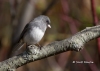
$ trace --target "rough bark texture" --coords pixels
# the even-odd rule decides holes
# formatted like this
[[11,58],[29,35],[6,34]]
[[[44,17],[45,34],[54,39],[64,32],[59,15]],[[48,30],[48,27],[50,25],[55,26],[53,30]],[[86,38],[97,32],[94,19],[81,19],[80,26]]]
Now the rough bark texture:
[[19,67],[28,63],[38,60],[54,55],[60,53],[67,51],[79,51],[81,50],[83,45],[89,41],[100,36],[100,25],[92,27],[88,27],[80,32],[79,32],[73,36],[63,40],[59,41],[55,41],[47,45],[42,47],[41,49],[38,47],[34,45],[32,45],[28,46],[28,47],[27,51],[24,52],[18,55],[8,59],[9,60],[6,60],[2,62],[0,62],[0,71],[14,71]]

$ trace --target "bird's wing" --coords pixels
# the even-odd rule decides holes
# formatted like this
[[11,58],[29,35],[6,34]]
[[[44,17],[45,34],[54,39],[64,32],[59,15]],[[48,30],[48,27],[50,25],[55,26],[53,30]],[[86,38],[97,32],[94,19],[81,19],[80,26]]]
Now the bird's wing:
[[27,30],[29,30],[29,24],[26,24],[26,25],[23,30],[18,40],[18,44],[19,43],[21,39],[22,39]]
[[17,43],[20,42],[20,41],[23,37],[25,33],[31,29],[33,29],[30,27],[34,26],[31,24],[34,24],[35,27],[39,26],[36,24],[38,22],[34,22],[34,23],[30,23],[26,24],[26,25],[23,30],[19,38]]

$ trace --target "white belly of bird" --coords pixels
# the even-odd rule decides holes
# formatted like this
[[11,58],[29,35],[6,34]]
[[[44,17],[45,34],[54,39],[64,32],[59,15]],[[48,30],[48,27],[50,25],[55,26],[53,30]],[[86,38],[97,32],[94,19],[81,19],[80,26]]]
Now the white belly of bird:
[[38,43],[42,38],[44,34],[42,30],[41,31],[38,27],[34,27],[29,34],[25,35],[24,40],[25,43],[26,41],[27,45],[34,44]]

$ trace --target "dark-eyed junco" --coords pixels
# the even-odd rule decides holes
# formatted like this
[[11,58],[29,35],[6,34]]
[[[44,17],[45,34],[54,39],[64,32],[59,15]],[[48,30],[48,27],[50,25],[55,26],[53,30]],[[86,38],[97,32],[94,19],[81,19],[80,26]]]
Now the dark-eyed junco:
[[[25,42],[27,45],[33,45],[33,44],[37,44],[42,38],[43,37],[48,26],[50,28],[52,27],[50,26],[50,20],[49,17],[43,15],[41,15],[37,17],[25,26],[24,30],[22,32],[18,41],[17,48],[19,50]],[[15,48],[16,49],[16,48]],[[16,51],[16,50],[15,51]]]

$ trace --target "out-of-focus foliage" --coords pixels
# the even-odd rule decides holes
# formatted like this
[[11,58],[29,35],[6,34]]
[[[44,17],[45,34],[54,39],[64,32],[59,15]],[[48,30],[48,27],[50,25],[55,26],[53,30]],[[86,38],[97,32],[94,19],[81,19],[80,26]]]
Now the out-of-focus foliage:
[[[85,28],[86,27],[93,26],[93,20],[91,6],[91,0],[0,0],[0,61],[2,61],[10,57],[12,50],[16,44],[16,42],[21,32],[26,24],[35,17],[41,14],[44,14],[50,17],[51,21],[51,24],[52,28],[47,30],[45,35],[41,41],[40,43],[41,45],[45,45],[49,43],[54,41],[58,41],[66,38],[71,36],[72,35]],[[96,71],[96,69],[100,69],[100,59],[98,50],[96,40],[92,40],[92,41],[87,43],[84,47],[86,48],[80,52],[76,52],[70,51],[57,55],[55,55],[51,57],[34,62],[27,64],[17,69],[17,71],[57,71],[94,71],[92,70]],[[97,15],[100,20],[100,0],[95,0],[96,10]],[[91,61],[95,62],[93,64],[91,63],[73,63],[73,61]]]
[[100,7],[99,5],[96,9],[99,19],[100,19]]

